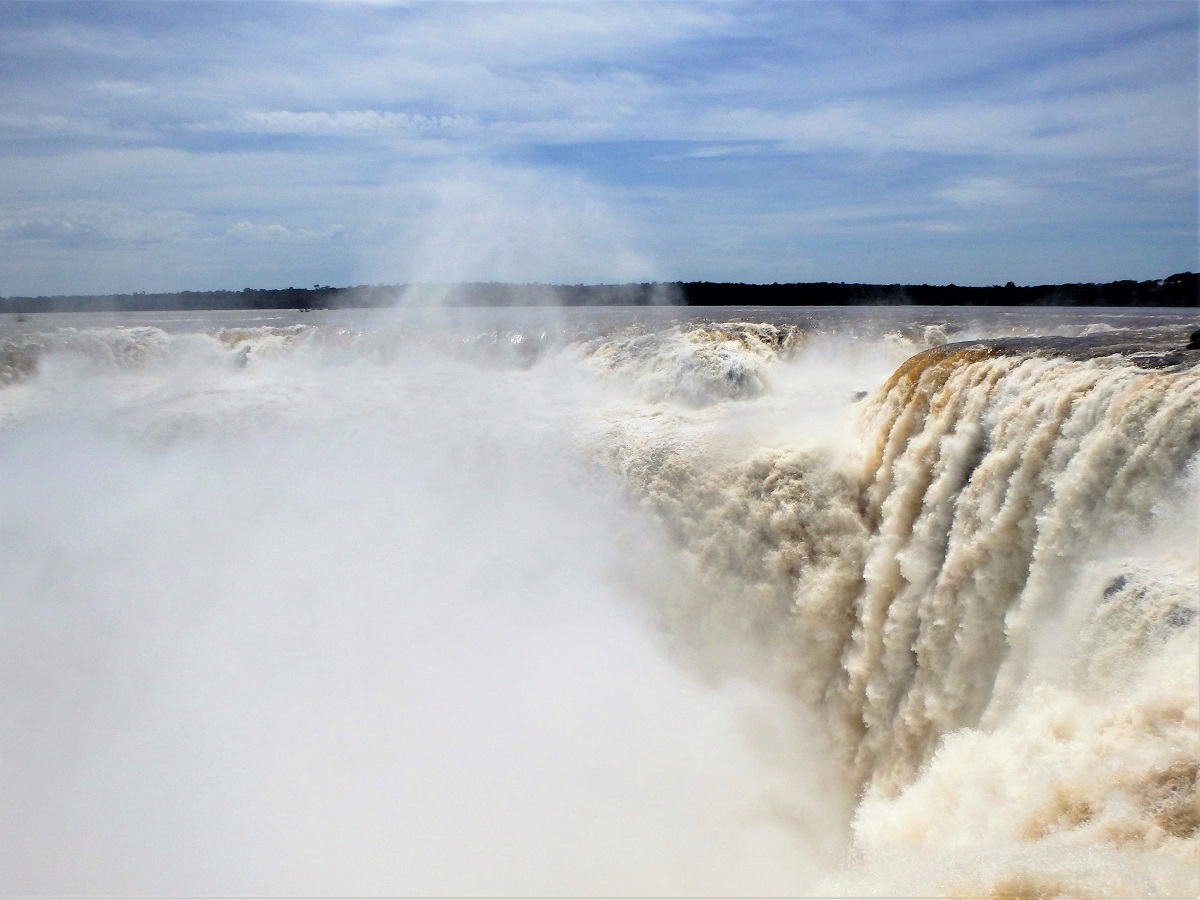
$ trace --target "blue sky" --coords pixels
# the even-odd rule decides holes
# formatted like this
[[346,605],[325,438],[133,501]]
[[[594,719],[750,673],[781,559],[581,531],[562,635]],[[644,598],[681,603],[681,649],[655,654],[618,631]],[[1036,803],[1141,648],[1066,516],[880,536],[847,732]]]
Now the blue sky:
[[983,284],[1158,278],[1197,267],[1197,4],[1192,2],[952,2],[595,3],[15,2],[0,2],[0,295],[337,285],[425,280],[615,282],[632,280],[833,281]]

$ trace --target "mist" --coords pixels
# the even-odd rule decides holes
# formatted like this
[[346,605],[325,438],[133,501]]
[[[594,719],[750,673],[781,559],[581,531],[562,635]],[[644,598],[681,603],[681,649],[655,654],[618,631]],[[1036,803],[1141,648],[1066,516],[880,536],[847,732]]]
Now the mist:
[[[387,223],[398,205],[413,212],[394,237],[361,258],[359,281],[424,285],[449,285],[467,282],[500,282],[514,285],[647,282],[667,280],[657,263],[637,248],[645,245],[642,225],[629,216],[620,198],[588,179],[564,169],[461,159],[430,169],[380,194],[377,216]],[[543,296],[530,295],[526,305],[554,305],[555,299],[548,293]],[[442,299],[424,290],[419,303],[429,305]]]
[[562,365],[496,370],[417,351],[384,362],[312,348],[275,356],[261,347],[244,371],[180,337],[165,358],[123,368],[86,360],[47,360],[36,378],[5,392],[8,428],[0,445],[0,570],[6,573],[0,648],[0,725],[4,794],[0,817],[0,892],[11,895],[646,894],[798,894],[836,864],[848,835],[849,809],[816,728],[785,695],[738,677],[704,679],[678,662],[652,613],[656,590],[683,571],[656,525],[621,496],[609,474],[568,452],[568,424],[587,386]]

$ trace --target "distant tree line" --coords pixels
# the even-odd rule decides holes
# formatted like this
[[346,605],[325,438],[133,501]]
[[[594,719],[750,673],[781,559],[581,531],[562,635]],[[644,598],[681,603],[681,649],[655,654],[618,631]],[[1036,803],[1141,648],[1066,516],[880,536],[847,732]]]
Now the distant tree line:
[[569,285],[478,283],[450,285],[361,285],[343,288],[316,285],[312,288],[260,289],[131,294],[0,298],[1,313],[203,310],[239,310],[377,308],[403,302],[415,305],[506,306],[548,305],[593,306],[672,304],[690,306],[839,306],[866,305],[989,306],[1196,307],[1200,301],[1200,276],[1187,271],[1155,281],[1018,286],[1012,283],[986,287],[947,285],[883,285],[840,283],[743,284],[739,283],[681,282],[604,285]]
[[1158,281],[1121,281],[1100,283],[1018,286],[1011,282],[1001,286],[928,285],[823,283],[754,285],[694,283],[677,286],[683,303],[692,306],[708,306],[736,304],[774,306],[916,305],[923,306],[1072,306],[1129,307],[1195,307],[1200,301],[1200,276],[1187,271]]

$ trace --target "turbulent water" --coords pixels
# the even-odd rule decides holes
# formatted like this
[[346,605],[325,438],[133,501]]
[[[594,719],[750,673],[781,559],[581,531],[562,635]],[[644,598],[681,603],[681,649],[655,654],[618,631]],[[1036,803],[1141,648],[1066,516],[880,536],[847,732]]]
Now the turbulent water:
[[0,895],[368,895],[1196,896],[1200,887],[1200,351],[1181,350],[1198,324],[1181,312],[882,309],[682,311],[665,309],[0,316]]

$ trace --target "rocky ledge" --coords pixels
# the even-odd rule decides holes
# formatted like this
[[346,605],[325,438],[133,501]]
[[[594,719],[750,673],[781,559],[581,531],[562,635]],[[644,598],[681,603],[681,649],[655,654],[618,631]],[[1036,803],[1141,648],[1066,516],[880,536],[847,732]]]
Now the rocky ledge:
[[944,345],[935,349],[944,353],[982,347],[994,355],[1053,356],[1079,360],[1119,357],[1123,361],[1141,368],[1156,369],[1186,370],[1200,365],[1200,329],[1186,330],[1175,327],[1112,329],[1077,337],[1054,336],[1009,338]]

